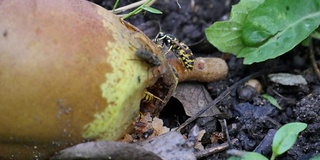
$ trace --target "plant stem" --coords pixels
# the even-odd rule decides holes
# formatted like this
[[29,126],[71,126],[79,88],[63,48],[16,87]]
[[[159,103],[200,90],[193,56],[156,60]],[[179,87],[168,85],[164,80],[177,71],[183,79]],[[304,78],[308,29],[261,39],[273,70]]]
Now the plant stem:
[[147,0],[147,1],[137,8],[131,12],[127,14],[123,17],[121,18],[124,19],[125,19],[142,11],[144,7],[152,1],[153,0]]
[[116,0],[116,2],[114,6],[113,7],[112,11],[114,14],[114,12],[118,5],[119,1],[120,0]]
[[271,156],[270,160],[275,160],[276,156],[275,154],[272,154],[272,158]]

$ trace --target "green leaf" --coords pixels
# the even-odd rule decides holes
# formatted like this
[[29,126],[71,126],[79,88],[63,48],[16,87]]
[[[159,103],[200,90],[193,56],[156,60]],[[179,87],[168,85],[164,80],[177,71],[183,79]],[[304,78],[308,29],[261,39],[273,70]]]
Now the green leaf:
[[276,133],[273,140],[272,147],[272,153],[273,151],[272,157],[276,158],[275,157],[282,154],[291,148],[295,142],[299,133],[304,130],[307,126],[307,124],[306,123],[296,122],[292,122],[294,123],[289,123],[281,127]]
[[229,21],[219,22],[215,23],[205,30],[206,38],[207,36],[208,41],[218,48],[218,49],[223,52],[238,53],[242,50],[241,49],[245,47],[241,39],[242,30],[242,26],[247,17],[249,11],[253,10],[254,9],[260,5],[265,0],[243,0],[238,3],[238,4],[233,6]]
[[252,152],[248,152],[246,153],[240,157],[236,156],[232,156],[229,158],[227,159],[230,160],[268,160],[267,158],[262,155],[258,153]]
[[151,13],[156,14],[161,14],[163,13],[159,10],[148,6],[144,6],[142,9]]
[[282,110],[282,108],[278,103],[275,98],[267,94],[265,94],[261,95],[261,96],[266,99],[273,105],[279,109]]
[[[206,35],[209,41],[221,51],[233,53],[239,57],[244,57],[244,64],[250,64],[263,61],[277,57],[287,52],[306,38],[320,25],[320,0],[280,0],[241,0],[239,4],[235,5],[232,9],[231,17],[229,21],[222,22],[218,22],[206,29]],[[248,5],[250,3],[257,3],[254,4]]]
[[308,160],[320,160],[320,155],[319,154],[315,156]]

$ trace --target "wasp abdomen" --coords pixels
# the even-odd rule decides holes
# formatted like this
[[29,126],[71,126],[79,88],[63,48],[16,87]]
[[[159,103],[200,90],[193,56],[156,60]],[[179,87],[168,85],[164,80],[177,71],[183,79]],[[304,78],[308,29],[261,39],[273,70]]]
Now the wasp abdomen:
[[149,102],[153,100],[154,98],[164,103],[164,101],[158,97],[149,92],[150,91],[145,90],[143,94],[142,102]]

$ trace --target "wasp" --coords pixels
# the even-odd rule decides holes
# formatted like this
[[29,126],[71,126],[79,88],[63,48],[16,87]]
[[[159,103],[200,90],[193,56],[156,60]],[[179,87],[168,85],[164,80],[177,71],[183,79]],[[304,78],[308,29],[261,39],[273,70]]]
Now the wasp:
[[174,52],[175,56],[179,58],[184,66],[188,71],[191,71],[193,69],[194,63],[194,57],[192,52],[189,48],[185,43],[181,42],[175,37],[174,36],[169,34],[165,34],[164,32],[159,32],[153,41],[156,43],[157,43],[160,41],[162,41],[162,46],[165,45],[170,48],[168,50],[165,54],[166,54],[172,50]]
[[[139,48],[136,52],[136,56],[140,59],[144,61],[150,65],[151,67],[155,67],[160,65],[161,63],[158,57],[147,50],[142,48]],[[150,92],[146,90],[144,90],[143,95],[142,102],[149,102],[153,100],[154,99],[156,99],[164,103],[164,101],[158,97],[154,95]],[[138,81],[141,81],[139,77]]]
[[149,102],[153,100],[154,98],[162,102],[163,103],[165,102],[160,98],[154,95],[148,91],[146,90],[144,90],[142,101],[145,102]]

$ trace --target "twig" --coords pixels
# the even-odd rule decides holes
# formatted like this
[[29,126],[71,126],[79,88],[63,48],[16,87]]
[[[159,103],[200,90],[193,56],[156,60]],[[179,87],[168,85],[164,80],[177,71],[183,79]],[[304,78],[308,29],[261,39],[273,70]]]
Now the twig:
[[[139,8],[142,9],[142,7],[146,6],[150,6],[157,0],[143,0],[136,2],[119,8],[118,8],[113,11],[113,13],[117,14],[118,13],[124,12],[124,11],[138,7],[137,9],[136,9],[133,11],[131,12],[135,12]],[[129,15],[131,13],[130,11]],[[139,7],[137,6],[141,6]]]
[[313,46],[311,43],[309,48],[310,52],[309,50],[310,58],[310,59],[314,70],[319,80],[320,78],[320,71],[317,65],[314,54]]
[[[230,145],[226,142],[224,143],[221,144],[221,145],[210,148],[200,151],[196,152],[195,155],[197,158],[197,159],[208,156],[209,155],[211,155],[215,153],[220,152],[227,149],[229,146]],[[238,141],[238,139],[234,139],[230,142],[233,144],[237,141]]]
[[264,119],[274,124],[275,126],[276,124],[277,129],[281,127],[282,125],[277,121],[273,119],[268,116],[264,116],[260,118],[263,119]]
[[119,8],[118,8],[113,11],[114,14],[115,12],[115,14],[123,12],[127,10],[135,8],[141,5],[147,1],[149,0],[143,0],[136,2]]
[[285,97],[279,93],[274,89],[272,87],[271,91],[278,96],[283,99],[289,100],[288,99],[290,98]]
[[179,7],[180,10],[181,8],[181,6],[179,2],[177,1],[179,0],[176,0],[176,2]]
[[227,139],[228,144],[230,149],[234,149],[233,144],[235,143],[232,143],[230,139],[229,132],[227,125],[227,123],[225,119],[223,119],[223,128],[225,128],[225,132]]
[[260,71],[252,74],[240,80],[227,89],[222,93],[215,99],[205,108],[201,110],[196,114],[188,119],[177,128],[176,131],[180,132],[180,130],[190,123],[192,122],[202,114],[215,105],[219,102],[225,97],[234,89],[240,84],[245,82],[252,78],[255,78],[259,76],[265,72]]

